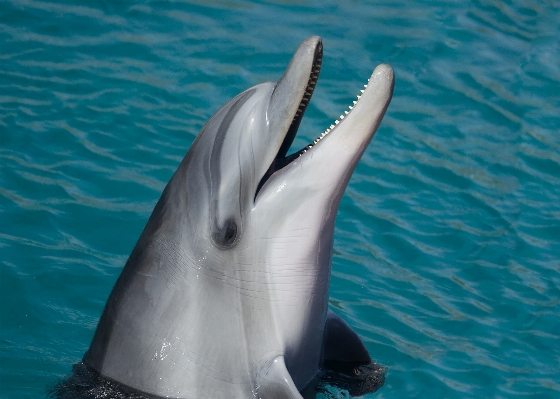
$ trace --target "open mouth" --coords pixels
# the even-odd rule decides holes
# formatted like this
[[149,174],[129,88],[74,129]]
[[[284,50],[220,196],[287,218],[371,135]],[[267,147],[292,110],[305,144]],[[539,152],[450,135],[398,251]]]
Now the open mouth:
[[[321,42],[315,49],[312,67],[306,89],[294,117],[277,154],[267,171],[262,178],[257,187],[254,198],[256,198],[260,190],[273,174],[286,166],[308,151],[334,129],[349,112],[348,110],[328,128],[316,139],[298,151],[287,156],[287,153],[295,138],[300,124],[308,105],[316,85],[319,76],[322,63],[323,53],[323,47]],[[353,101],[353,105],[356,105],[357,101]],[[362,97],[358,94],[358,100]],[[361,90],[362,95],[365,90]],[[353,106],[348,108],[352,110]]]

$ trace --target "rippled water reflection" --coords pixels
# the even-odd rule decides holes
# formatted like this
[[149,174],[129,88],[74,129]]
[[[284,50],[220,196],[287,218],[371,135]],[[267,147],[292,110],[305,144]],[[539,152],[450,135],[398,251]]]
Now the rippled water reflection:
[[560,5],[555,1],[513,1],[433,2],[428,5],[410,1],[383,2],[281,1],[145,2],[141,3],[92,1],[78,5],[65,2],[2,1],[0,11],[0,397],[41,397],[78,362],[88,345],[106,299],[158,196],[201,127],[219,106],[239,92],[264,80],[277,80],[300,41],[313,33],[323,36],[325,50],[322,75],[293,148],[301,148],[320,133],[349,105],[377,63],[386,62],[394,66],[396,78],[394,99],[380,129],[356,171],[341,205],[337,223],[330,304],[361,334],[374,358],[389,367],[385,387],[370,397],[550,397],[559,397],[558,369],[560,365],[560,135]]

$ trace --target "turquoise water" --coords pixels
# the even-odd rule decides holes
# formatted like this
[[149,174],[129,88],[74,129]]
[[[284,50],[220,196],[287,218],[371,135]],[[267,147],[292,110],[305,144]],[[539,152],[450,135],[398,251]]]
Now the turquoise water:
[[316,137],[349,106],[377,63],[386,62],[394,67],[396,79],[394,97],[382,125],[355,172],[338,212],[330,305],[361,334],[374,359],[390,367],[383,388],[368,397],[387,398],[556,398],[560,397],[560,43],[560,4],[556,1],[386,2],[330,1],[190,1],[89,2],[0,1],[0,398],[42,398],[80,359],[87,348],[108,295],[163,188],[205,121],[230,97],[259,82],[278,79],[301,40],[315,33],[324,38],[323,71],[293,148],[298,149]]

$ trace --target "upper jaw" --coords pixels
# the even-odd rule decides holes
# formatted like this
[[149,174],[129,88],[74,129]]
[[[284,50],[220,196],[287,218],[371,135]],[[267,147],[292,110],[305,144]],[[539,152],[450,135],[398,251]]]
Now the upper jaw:
[[272,147],[276,151],[273,159],[260,181],[255,192],[255,199],[259,191],[270,175],[287,164],[286,155],[296,135],[299,125],[311,98],[321,69],[323,48],[321,38],[317,36],[312,36],[303,41],[297,50],[283,75],[277,83],[271,95],[267,111],[268,130],[270,135],[274,135],[273,142],[277,144]]
[[[302,42],[292,59],[288,67],[283,75],[278,82],[271,97],[269,108],[274,107],[278,108],[278,103],[284,103],[289,113],[285,116],[278,113],[278,109],[271,111],[272,118],[271,125],[276,122],[275,117],[281,119],[279,125],[281,126],[280,131],[285,132],[283,143],[278,152],[278,157],[284,157],[288,151],[295,137],[300,123],[309,103],[319,76],[322,63],[323,49],[321,38],[317,36],[312,36]],[[291,124],[286,131],[287,123]]]

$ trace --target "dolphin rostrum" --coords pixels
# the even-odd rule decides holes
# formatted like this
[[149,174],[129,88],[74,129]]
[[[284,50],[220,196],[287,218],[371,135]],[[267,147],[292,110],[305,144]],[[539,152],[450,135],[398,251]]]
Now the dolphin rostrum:
[[320,368],[332,364],[367,364],[372,361],[363,343],[347,324],[327,308],[335,217],[341,197],[357,163],[377,129],[389,104],[393,89],[393,70],[387,65],[380,65],[374,71],[365,90],[351,111],[311,144],[291,155],[287,154],[318,79],[322,58],[322,43],[320,37],[311,37],[301,43],[280,81],[262,83],[243,92],[224,105],[205,125],[164,190],[110,295],[84,362],[104,377],[149,395],[178,398],[223,398],[302,399],[300,392],[314,377]]

